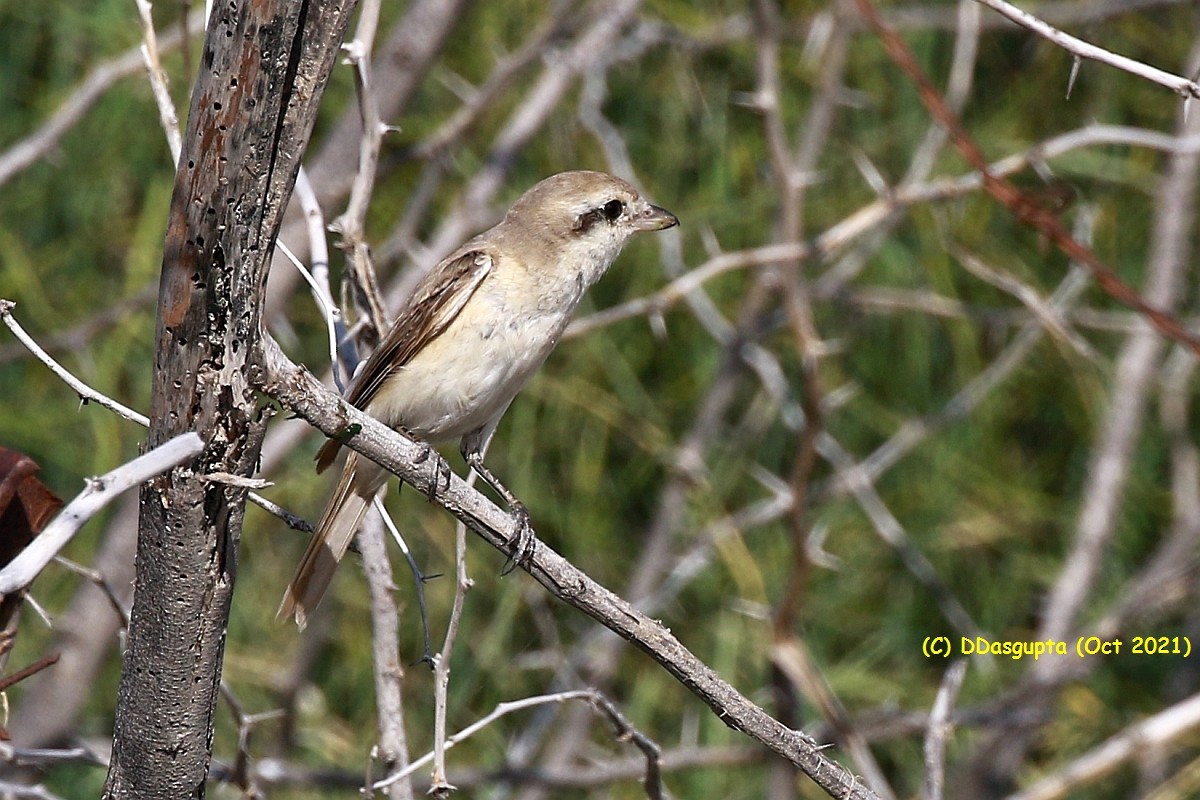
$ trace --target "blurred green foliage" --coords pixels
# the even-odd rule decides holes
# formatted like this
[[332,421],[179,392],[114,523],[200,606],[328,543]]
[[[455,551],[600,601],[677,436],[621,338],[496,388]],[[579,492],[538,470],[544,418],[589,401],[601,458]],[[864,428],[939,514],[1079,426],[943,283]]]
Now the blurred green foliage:
[[[1107,402],[1111,366],[1090,364],[1049,339],[966,420],[952,423],[879,479],[879,494],[975,621],[996,638],[1028,639],[1071,539],[1096,429]],[[643,321],[628,321],[564,344],[506,416],[489,460],[532,511],[539,535],[606,585],[621,591],[704,394],[724,364],[722,350],[682,304],[665,313],[665,338]],[[139,72],[115,84],[46,157],[0,188],[0,297],[17,300],[16,317],[39,340],[119,305],[120,318],[54,354],[76,376],[137,409],[148,409],[154,323],[153,294],[173,173],[148,84]],[[646,190],[682,219],[685,260],[692,267],[706,259],[706,235],[728,251],[768,243],[778,206],[759,115],[744,102],[755,89],[755,42],[745,38],[689,51],[662,44],[609,73],[605,114],[621,133]],[[935,600],[879,538],[853,499],[824,497],[810,510],[840,568],[812,570],[796,622],[827,680],[849,711],[929,708],[944,666],[919,655],[924,636],[951,632]],[[816,329],[837,349],[820,364],[823,388],[856,390],[823,421],[843,447],[862,459],[914,417],[936,413],[1012,341],[1014,328],[911,312],[883,313],[836,299],[816,304]],[[1067,101],[1068,54],[1013,30],[984,32],[965,123],[989,157],[998,158],[1093,121],[1172,131],[1179,104],[1169,91],[1089,63]],[[591,627],[580,615],[551,601],[521,573],[500,580],[502,556],[471,540],[469,562],[474,583],[452,665],[450,728],[467,725],[502,701],[549,690],[557,657]],[[960,269],[951,248],[965,249],[1050,294],[1066,274],[1066,260],[985,196],[968,197],[907,212],[854,285],[934,292],[973,308],[1015,309],[1019,303]],[[785,519],[724,540],[705,569],[658,617],[731,683],[769,707],[771,626],[763,613],[781,597],[793,555]],[[0,153],[45,121],[98,62],[125,52],[140,41],[135,8],[125,0],[0,4]],[[843,102],[806,199],[805,231],[816,236],[875,198],[854,162],[859,154],[895,183],[930,123],[912,88],[867,33],[851,39]],[[44,481],[63,496],[137,453],[145,431],[79,398],[4,336],[0,338],[0,442],[39,461]],[[292,758],[315,765],[361,771],[376,736],[366,593],[353,556],[337,580],[323,634],[328,637],[301,698]],[[300,642],[293,628],[275,623],[273,609],[304,541],[254,507],[247,512],[225,667],[226,680],[249,712],[272,709]],[[765,495],[753,466],[788,475],[797,437],[757,382],[743,379],[706,460],[709,473],[689,486],[675,548],[685,550],[715,520]],[[1126,279],[1139,286],[1152,230],[1153,191],[1165,159],[1149,150],[1098,146],[1055,159],[1052,169],[1096,215],[1094,249]],[[1172,665],[1152,659],[1114,659],[1061,698],[1036,762],[1048,770],[1176,697]],[[547,9],[544,3],[472,5],[386,147],[384,161],[431,132],[458,108],[455,81],[483,82],[500,54],[517,48]],[[744,743],[640,652],[625,651],[611,695],[633,721],[663,745]],[[1139,440],[1120,529],[1096,597],[1117,593],[1171,524],[1167,437],[1154,420]],[[1194,14],[1181,6],[1112,17],[1088,31],[1113,50],[1182,73]],[[554,170],[608,167],[598,142],[577,122],[575,91],[511,169],[502,201]],[[824,3],[788,3],[781,61],[783,114],[793,136],[801,137],[821,66],[804,59],[804,32]],[[450,518],[409,490],[388,500],[420,564],[429,573],[453,573],[453,529]],[[587,303],[592,310],[650,293],[665,283],[654,241],[632,245]],[[450,180],[421,232],[431,230],[533,78],[525,74],[451,157]],[[309,519],[318,514],[327,483],[309,467],[319,436],[312,435],[271,478],[271,498]],[[669,774],[667,784],[678,797],[761,797],[767,769],[754,765]],[[641,15],[700,38],[743,10],[740,3],[659,1]],[[387,236],[420,170],[395,160],[379,181],[367,228],[372,241]],[[902,797],[916,795],[923,772],[918,735],[878,744],[876,752]],[[406,672],[409,748],[416,755],[431,745],[431,674],[416,665]],[[452,751],[450,765],[499,765],[521,719],[509,717]],[[321,323],[305,295],[287,303],[297,355],[319,371],[324,352]],[[1030,665],[998,660],[970,673],[959,704],[981,703],[1013,683]],[[107,737],[120,667],[116,654],[95,688],[79,734]],[[952,33],[933,29],[905,34],[927,70],[942,82],[952,56]],[[103,771],[72,766],[47,772],[45,785],[65,798],[97,795]],[[79,579],[53,567],[35,585],[35,597],[52,615],[64,608]],[[716,307],[734,318],[755,276],[739,271],[707,284]],[[404,660],[422,653],[412,584],[398,566]],[[794,342],[781,327],[760,342],[778,357],[794,400],[802,388]],[[30,614],[10,662],[19,667],[45,652],[52,634]],[[354,101],[348,71],[340,68],[327,95],[317,137]],[[447,577],[427,585],[435,644],[443,634],[453,587]],[[164,56],[181,114],[193,67],[176,50]],[[108,516],[90,522],[64,554],[87,564]],[[225,707],[218,711],[216,757],[233,758],[237,732]],[[254,756],[279,753],[278,729],[265,722],[254,736]],[[1135,778],[1124,772],[1088,797],[1127,797]],[[1089,342],[1108,358],[1121,341],[1116,333],[1088,332]],[[959,175],[965,163],[945,147],[934,174]],[[954,739],[950,760],[968,755],[974,735],[968,726]],[[637,783],[627,780],[595,796],[639,797]],[[1158,621],[1158,630],[1174,634],[1186,620],[1181,610]],[[628,756],[596,723],[596,746]],[[168,25],[180,10],[163,3],[155,18]],[[1094,290],[1085,305],[1116,308]],[[1026,172],[1016,180],[1035,189],[1041,178]],[[387,5],[383,30],[403,10]],[[799,726],[819,719],[805,707]],[[272,797],[316,797],[297,790]]]

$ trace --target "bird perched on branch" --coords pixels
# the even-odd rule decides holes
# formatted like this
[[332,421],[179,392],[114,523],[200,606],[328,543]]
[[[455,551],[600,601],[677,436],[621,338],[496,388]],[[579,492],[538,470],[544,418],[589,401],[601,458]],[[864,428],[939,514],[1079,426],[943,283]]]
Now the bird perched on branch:
[[[483,453],[505,410],[559,341],[585,291],[607,271],[628,239],[638,231],[655,231],[678,225],[675,215],[646,201],[624,180],[596,171],[571,171],[547,177],[524,193],[497,225],[464,244],[429,272],[347,390],[345,400],[388,425],[432,445],[458,439],[465,462],[505,500],[518,522],[519,535],[512,542],[514,558],[524,554],[532,536],[525,507],[483,463]],[[368,459],[350,451],[338,483],[282,601],[278,616],[293,615],[301,628],[320,601],[336,568],[388,473]],[[331,438],[317,454],[318,473],[330,466],[343,442]]]

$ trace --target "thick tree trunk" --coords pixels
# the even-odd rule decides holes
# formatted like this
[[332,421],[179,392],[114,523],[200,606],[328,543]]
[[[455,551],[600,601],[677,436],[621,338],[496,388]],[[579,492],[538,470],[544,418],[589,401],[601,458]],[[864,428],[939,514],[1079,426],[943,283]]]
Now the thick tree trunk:
[[213,7],[192,101],[166,234],[159,300],[150,443],[152,447],[185,430],[199,431],[208,446],[197,460],[152,482],[142,491],[134,601],[118,703],[111,765],[105,789],[107,798],[175,798],[204,796],[226,625],[233,589],[245,491],[205,476],[217,473],[252,475],[263,433],[248,375],[259,338],[262,297],[270,254],[323,90],[343,37],[354,0],[260,1],[252,3],[224,0]]

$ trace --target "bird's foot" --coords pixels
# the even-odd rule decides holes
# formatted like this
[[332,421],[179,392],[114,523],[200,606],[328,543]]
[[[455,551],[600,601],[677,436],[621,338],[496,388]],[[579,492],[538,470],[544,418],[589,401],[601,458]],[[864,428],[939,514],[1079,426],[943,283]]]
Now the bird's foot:
[[516,525],[516,530],[508,543],[509,553],[505,564],[501,571],[502,577],[510,574],[517,566],[528,567],[536,548],[537,538],[532,528],[529,513],[524,504],[518,501],[512,505],[512,515]]
[[419,465],[428,461],[431,462],[431,469],[430,482],[425,493],[429,502],[434,502],[437,494],[450,486],[451,474],[451,469],[448,463],[433,446],[427,443],[421,442],[424,449],[416,458],[415,463]]

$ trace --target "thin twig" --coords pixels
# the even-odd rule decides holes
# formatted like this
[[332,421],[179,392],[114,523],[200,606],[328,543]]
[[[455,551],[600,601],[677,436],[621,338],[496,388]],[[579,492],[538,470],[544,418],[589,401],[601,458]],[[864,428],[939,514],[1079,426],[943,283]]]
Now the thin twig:
[[309,285],[326,326],[330,361],[335,385],[341,393],[345,392],[356,357],[352,353],[345,358],[339,358],[338,345],[345,337],[345,324],[339,308],[333,301],[329,275],[329,256],[327,242],[325,237],[324,218],[316,193],[308,177],[307,172],[302,166],[298,173],[294,196],[299,203],[304,215],[312,264],[310,270],[306,268],[298,257],[280,241],[276,244]]
[[[455,561],[456,571],[455,592],[443,647],[434,659],[434,688],[435,710],[433,763],[430,793],[436,796],[448,796],[455,788],[446,780],[445,753],[452,744],[446,733],[450,663],[465,603],[466,592],[474,585],[467,573],[466,560],[466,526],[460,519],[455,526]],[[473,485],[476,474],[471,472],[467,480],[468,487]]]
[[1003,0],[975,0],[1003,15],[1017,24],[1030,30],[1069,52],[1077,59],[1093,60],[1116,68],[1168,88],[1186,99],[1200,97],[1200,83],[1178,76],[1129,58],[1116,54],[1067,34],[1032,15]]
[[28,766],[41,767],[59,764],[77,764],[108,767],[108,761],[91,748],[82,746],[63,748],[26,748],[14,746],[9,741],[0,741],[0,760],[16,766]]
[[355,303],[360,304],[374,329],[376,337],[382,337],[390,323],[378,285],[365,237],[365,219],[376,175],[383,134],[389,129],[382,122],[372,84],[370,59],[380,8],[380,0],[364,0],[354,39],[344,46],[353,69],[363,130],[359,147],[359,161],[346,211],[331,223],[330,229],[342,235],[340,246],[346,254],[346,272],[342,278],[353,286]]
[[963,250],[954,249],[953,253],[967,271],[978,278],[1010,294],[1024,304],[1052,336],[1071,347],[1076,353],[1094,364],[1100,364],[1103,359],[1089,343],[1070,328],[1060,312],[1056,309],[1033,287],[1021,281],[1013,274],[992,267],[976,256]]
[[265,795],[255,780],[256,772],[253,767],[253,760],[250,753],[250,739],[255,726],[262,722],[271,721],[282,717],[287,713],[282,709],[275,709],[255,714],[248,714],[230,686],[223,679],[219,686],[220,694],[230,708],[238,729],[238,742],[234,768],[229,780],[241,790],[244,796],[250,800],[263,800]]
[[424,587],[425,583],[440,576],[440,574],[426,575],[421,569],[407,543],[390,515],[386,513],[381,497],[377,496],[373,503],[382,520],[385,527],[405,559],[413,578],[419,613],[422,625],[423,643],[422,655],[416,663],[426,663],[432,665],[433,661],[429,620]]
[[117,615],[121,622],[121,628],[127,630],[129,623],[129,610],[121,600],[113,587],[103,574],[98,570],[81,565],[61,555],[56,555],[53,561],[68,570],[85,578],[98,588],[104,595],[110,606]]
[[642,751],[646,762],[643,784],[647,797],[651,800],[660,800],[664,797],[662,783],[662,748],[633,725],[607,697],[595,690],[589,690],[591,704],[608,719],[615,729],[618,741],[630,741]]
[[[85,113],[118,81],[135,73],[145,65],[139,46],[92,69],[88,75],[41,127],[0,154],[0,187],[15,176],[51,153],[65,134],[82,119]],[[176,26],[158,40],[160,52],[178,47],[183,38],[182,30],[201,28],[205,18],[204,9],[200,9],[186,16],[187,27]]]
[[167,87],[167,79],[161,64],[157,39],[152,16],[152,3],[147,0],[135,0],[143,28],[143,42],[141,50],[160,117],[161,123],[166,136],[173,164],[178,164],[182,146],[182,138],[180,133],[177,113]]
[[[22,344],[57,376],[75,391],[84,403],[94,402],[126,419],[148,428],[150,424],[148,417],[125,406],[81,381],[54,360],[20,325],[12,314],[15,302],[0,298],[0,316]],[[293,529],[311,532],[313,527],[304,520],[288,512],[277,504],[254,492],[248,492],[248,499],[281,519]]]
[[30,335],[25,331],[12,314],[12,310],[17,304],[12,301],[0,299],[0,317],[14,334],[36,358],[49,368],[53,373],[74,390],[84,403],[94,402],[128,420],[136,422],[144,427],[149,427],[149,418],[133,410],[95,390],[75,377],[44,351]]
[[204,441],[194,431],[177,436],[151,451],[103,475],[88,480],[86,489],[67,505],[25,549],[0,570],[0,595],[6,595],[28,585],[49,562],[73,537],[82,525],[121,493],[198,455],[205,447]]
[[922,788],[922,800],[942,800],[945,766],[945,750],[948,739],[953,730],[952,711],[967,670],[968,662],[965,658],[954,662],[945,673],[930,714],[923,748],[925,769],[925,777]]
[[[499,703],[492,712],[454,734],[446,739],[445,750],[451,749],[501,718],[514,712],[549,704],[557,704],[575,700],[582,700],[603,713],[616,727],[619,737],[631,740],[646,754],[647,762],[646,770],[647,792],[652,784],[658,788],[658,794],[650,794],[651,797],[661,797],[661,752],[658,746],[635,729],[606,697],[594,689],[582,689],[541,695]],[[405,768],[374,783],[369,788],[373,790],[383,789],[395,782],[403,779],[434,759],[434,752],[429,752],[414,761]]]
[[1200,695],[1193,696],[1123,730],[1057,772],[1038,781],[1032,786],[1011,796],[1008,800],[1056,800],[1070,795],[1083,786],[1101,779],[1126,763],[1146,753],[1164,747],[1200,726]]
[[22,669],[0,678],[0,692],[4,692],[29,677],[57,663],[61,657],[61,653],[55,652],[38,660]]

